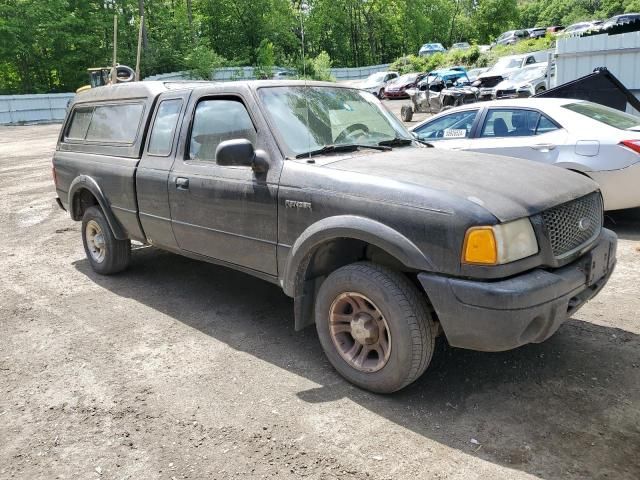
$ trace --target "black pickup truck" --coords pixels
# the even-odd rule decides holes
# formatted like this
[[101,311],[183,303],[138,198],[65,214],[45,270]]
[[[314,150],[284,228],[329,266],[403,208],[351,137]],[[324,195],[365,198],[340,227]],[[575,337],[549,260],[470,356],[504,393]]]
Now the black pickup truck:
[[603,288],[615,265],[616,236],[603,227],[602,199],[595,182],[566,170],[511,158],[437,150],[417,142],[394,116],[370,93],[328,83],[260,81],[220,83],[141,82],[96,88],[78,95],[70,106],[53,159],[53,173],[60,206],[82,225],[82,236],[88,260],[96,273],[111,274],[124,270],[130,261],[131,239],[190,257],[237,269],[281,286],[293,298],[296,329],[315,323],[322,347],[335,369],[355,385],[377,392],[394,392],[419,378],[431,360],[436,336],[443,334],[451,346],[495,352],[548,339],[568,317]]

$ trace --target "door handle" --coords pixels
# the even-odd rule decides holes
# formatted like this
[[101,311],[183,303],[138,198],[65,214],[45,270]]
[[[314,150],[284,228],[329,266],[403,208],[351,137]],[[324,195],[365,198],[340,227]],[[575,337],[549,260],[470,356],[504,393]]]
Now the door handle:
[[188,190],[189,186],[189,178],[177,177],[175,181],[176,187],[179,190]]
[[544,144],[536,144],[531,146],[531,148],[539,151],[545,153],[550,151],[556,148],[556,145],[548,143]]

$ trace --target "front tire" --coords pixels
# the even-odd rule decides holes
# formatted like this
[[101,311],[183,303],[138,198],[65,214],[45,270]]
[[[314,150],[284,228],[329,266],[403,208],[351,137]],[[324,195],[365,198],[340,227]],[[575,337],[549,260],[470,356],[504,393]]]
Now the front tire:
[[82,236],[85,252],[88,260],[93,270],[98,273],[105,275],[117,273],[126,269],[130,262],[131,245],[130,240],[119,240],[115,238],[107,221],[101,209],[96,206],[92,206],[85,211],[82,221]]
[[379,393],[391,393],[401,389],[413,382],[425,371],[433,355],[436,329],[424,295],[403,274],[373,263],[363,262],[345,266],[331,273],[323,283],[318,293],[315,308],[316,326],[322,347],[331,364],[348,381],[364,389]]
[[410,122],[412,120],[413,114],[413,109],[411,106],[405,105],[401,107],[401,113],[400,111],[402,121],[406,122]]

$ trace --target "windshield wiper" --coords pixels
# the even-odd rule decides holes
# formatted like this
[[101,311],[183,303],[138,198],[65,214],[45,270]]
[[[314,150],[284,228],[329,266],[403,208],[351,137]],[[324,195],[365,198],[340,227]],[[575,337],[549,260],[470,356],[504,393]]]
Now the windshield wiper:
[[354,151],[360,148],[365,148],[384,151],[391,150],[391,146],[380,145],[358,144],[337,144],[335,145],[326,145],[318,149],[298,154],[295,157],[296,159],[325,154],[335,152],[345,152]]
[[377,146],[390,146],[388,147],[398,146],[411,145],[415,139],[411,139],[399,137],[395,137],[395,138],[387,140],[380,141]]

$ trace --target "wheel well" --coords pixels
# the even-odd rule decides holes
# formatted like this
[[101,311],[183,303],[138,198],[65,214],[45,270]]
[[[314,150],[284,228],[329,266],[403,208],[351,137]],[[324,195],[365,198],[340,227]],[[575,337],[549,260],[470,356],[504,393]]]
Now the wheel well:
[[[314,323],[314,316],[313,311],[318,290],[328,275],[339,268],[358,261],[370,261],[407,274],[415,273],[415,270],[408,267],[395,257],[379,247],[362,240],[347,238],[336,238],[323,243],[312,250],[303,261],[299,269],[295,284],[294,299],[295,321],[297,330]],[[415,275],[409,275],[410,280],[417,282]]]
[[588,178],[591,179],[591,177],[586,173],[579,170],[569,168],[568,170],[575,173],[579,174]]
[[72,216],[74,220],[81,220],[85,212],[89,207],[99,205],[99,203],[94,195],[87,189],[82,189],[74,195],[72,202]]
[[367,260],[379,264],[401,271],[409,271],[411,270],[390,254],[382,249],[365,241],[349,238],[338,238],[325,242],[314,249],[311,253],[305,272],[304,279],[307,280],[320,277],[325,277],[335,270],[341,267],[354,262]]

